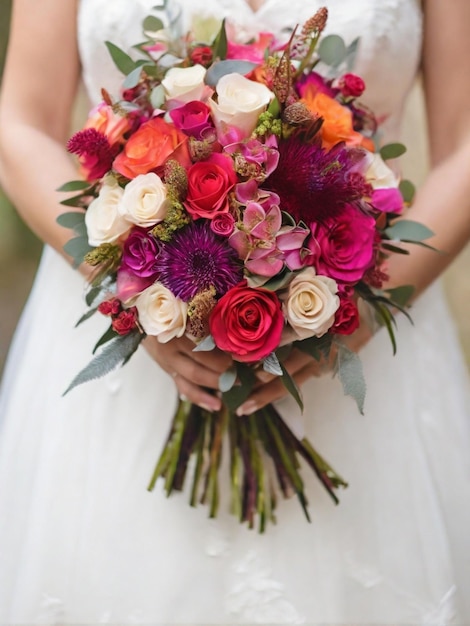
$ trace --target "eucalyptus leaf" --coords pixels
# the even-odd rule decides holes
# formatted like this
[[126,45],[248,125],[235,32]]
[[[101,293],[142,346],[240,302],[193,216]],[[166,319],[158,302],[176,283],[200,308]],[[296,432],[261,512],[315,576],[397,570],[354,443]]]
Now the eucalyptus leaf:
[[101,292],[101,288],[99,286],[91,288],[86,294],[85,297],[86,304],[89,306],[93,306],[92,305],[98,298]]
[[159,31],[163,29],[164,25],[163,21],[159,18],[153,15],[149,15],[144,19],[143,24],[143,28],[144,32],[154,33]]
[[237,377],[237,371],[235,367],[233,367],[222,373],[219,377],[218,386],[219,384],[219,390],[224,393],[229,391],[234,385],[236,381]]
[[358,47],[359,46],[360,38],[355,38],[347,48],[346,59],[346,63],[347,71],[350,72],[352,71],[355,65]]
[[407,180],[402,180],[399,185],[399,189],[405,202],[410,204],[413,200],[415,195],[416,190],[415,186],[411,181]]
[[87,237],[81,236],[69,240],[63,247],[64,251],[73,259],[74,263],[74,267],[78,267],[84,260],[85,255],[94,248],[89,245]]
[[332,34],[325,37],[321,40],[318,51],[321,60],[328,65],[335,67],[337,67],[345,60],[347,53],[347,49],[344,41],[340,36]]
[[267,372],[276,376],[283,376],[283,371],[281,365],[278,358],[274,352],[269,355],[263,361],[263,370]]
[[136,350],[144,336],[140,332],[136,331],[123,336],[120,336],[106,345],[103,349],[73,380],[63,394],[65,395],[77,386],[86,382],[100,378],[112,371],[129,359]]
[[406,148],[403,144],[399,143],[392,143],[384,146],[380,149],[380,155],[384,161],[385,160],[397,158],[401,156],[406,152]]
[[282,371],[282,377],[281,379],[284,385],[289,392],[297,403],[301,411],[303,412],[304,406],[300,390],[294,380],[284,366],[280,363]]
[[210,334],[206,337],[193,348],[193,351],[196,352],[212,351],[216,346],[215,342],[212,336]]
[[128,75],[135,69],[136,65],[132,58],[125,52],[117,46],[110,41],[106,41],[105,44],[110,54],[113,61],[116,66],[123,74]]
[[392,240],[399,241],[420,242],[433,236],[435,233],[422,223],[404,219],[397,221],[396,223],[385,230],[385,234]]
[[339,344],[338,347],[337,373],[343,388],[344,394],[353,397],[361,414],[364,414],[364,405],[366,394],[366,387],[361,360],[357,354],[349,349],[343,344]]
[[71,229],[75,229],[77,226],[85,223],[85,213],[83,212],[74,211],[61,214],[57,217],[56,222],[61,226],[65,228]]
[[213,63],[206,73],[205,78],[205,83],[210,86],[215,87],[220,79],[226,74],[235,73],[245,75],[252,71],[256,66],[256,64],[251,62],[234,59],[232,60],[224,60]]
[[76,207],[85,208],[86,204],[87,204],[86,200],[87,194],[81,193],[77,195],[70,198],[65,199],[61,201],[60,202],[61,205],[72,207]]
[[88,181],[78,180],[70,181],[64,184],[57,189],[58,192],[70,192],[75,191],[84,190],[90,187],[90,183]]
[[142,72],[142,67],[143,66],[139,65],[133,69],[126,77],[123,82],[122,87],[125,89],[131,89],[137,86],[140,80]]
[[381,247],[385,250],[398,254],[407,255],[409,254],[409,250],[391,244],[385,241],[386,242],[382,242]]
[[242,363],[236,363],[237,372],[237,376],[240,382],[240,385],[235,385],[228,391],[223,393],[222,400],[229,410],[233,412],[247,399],[251,392],[257,379],[255,374],[252,368]]
[[165,91],[163,85],[160,84],[153,88],[150,96],[150,100],[151,104],[154,109],[160,109],[165,101]]

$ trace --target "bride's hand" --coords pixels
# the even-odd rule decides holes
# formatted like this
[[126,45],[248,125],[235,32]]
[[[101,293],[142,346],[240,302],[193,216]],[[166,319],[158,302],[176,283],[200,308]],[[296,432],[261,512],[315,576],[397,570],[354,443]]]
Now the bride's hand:
[[207,410],[214,411],[221,408],[221,402],[218,397],[209,393],[206,389],[218,389],[220,375],[232,365],[231,357],[218,350],[213,350],[209,352],[194,352],[194,343],[186,337],[172,340],[166,343],[160,343],[154,336],[147,336],[143,344],[150,356],[169,374],[174,378],[179,394],[183,397]]
[[[318,377],[333,370],[335,364],[337,352],[333,346],[328,360],[319,361],[298,349],[294,349],[283,364],[299,388],[311,377]],[[258,376],[260,380],[249,397],[236,411],[238,416],[250,414],[272,402],[282,399],[289,393],[280,377],[260,371]],[[367,323],[361,323],[360,327],[351,335],[342,337],[342,340],[349,349],[357,352],[372,338],[373,332]]]

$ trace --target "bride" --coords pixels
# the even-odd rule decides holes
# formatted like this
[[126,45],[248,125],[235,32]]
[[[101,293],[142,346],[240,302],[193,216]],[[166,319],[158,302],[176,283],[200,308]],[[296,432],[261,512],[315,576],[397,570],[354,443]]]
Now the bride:
[[[126,49],[141,40],[141,21],[151,10],[156,0],[15,0],[10,45],[0,104],[0,180],[26,222],[47,244],[30,299],[18,328],[4,380],[1,403],[0,470],[0,623],[82,624],[113,623],[168,624],[470,624],[470,438],[468,380],[437,278],[470,238],[470,118],[467,105],[470,100],[470,5],[466,0],[444,3],[439,0],[360,0],[257,0],[180,0],[186,28],[195,16],[227,17],[250,34],[261,28],[278,33],[309,18],[323,3],[330,9],[328,28],[350,42],[361,35],[356,71],[367,81],[366,102],[383,120],[384,143],[398,138],[404,101],[419,67],[423,68],[433,167],[412,208],[413,217],[437,233],[432,243],[446,255],[415,248],[409,257],[398,256],[389,263],[392,284],[414,283],[417,295],[412,312],[415,327],[400,319],[398,355],[393,357],[384,332],[353,339],[363,361],[368,389],[365,417],[338,391],[338,381],[318,376],[313,365],[295,356],[288,366],[303,388],[306,411],[293,426],[306,433],[350,484],[336,509],[312,477],[305,478],[314,522],[307,525],[294,501],[280,502],[278,524],[261,537],[230,518],[224,499],[218,520],[207,520],[207,510],[189,508],[184,495],[166,499],[160,485],[151,494],[145,489],[167,432],[178,393],[203,406],[217,410],[220,401],[203,389],[214,388],[229,362],[222,354],[194,353],[185,338],[162,345],[151,339],[123,369],[60,397],[77,370],[89,360],[89,351],[104,322],[95,318],[75,329],[83,304],[84,277],[72,270],[61,249],[70,234],[54,221],[62,210],[56,188],[78,176],[63,147],[70,133],[70,116],[81,75],[92,103],[99,99],[101,86],[115,94],[120,83],[102,42],[109,40]],[[248,398],[244,413],[275,400],[286,414],[295,410],[276,382],[268,381]]]

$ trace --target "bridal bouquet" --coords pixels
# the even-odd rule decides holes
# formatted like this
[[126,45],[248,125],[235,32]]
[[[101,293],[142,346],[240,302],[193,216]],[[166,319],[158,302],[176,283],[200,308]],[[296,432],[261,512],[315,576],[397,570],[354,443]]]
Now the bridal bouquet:
[[363,80],[351,72],[357,41],[348,47],[339,36],[322,37],[328,10],[321,9],[283,43],[264,31],[251,41],[240,41],[230,25],[200,22],[195,30],[175,40],[159,16],[150,16],[144,21],[145,42],[136,46],[138,61],[108,42],[113,60],[125,76],[117,99],[103,90],[103,101],[92,111],[84,128],[70,138],[67,149],[78,157],[84,180],[69,182],[60,189],[79,193],[62,204],[80,208],[60,216],[58,222],[76,232],[65,248],[78,264],[85,262],[94,268],[86,299],[90,309],[79,322],[98,312],[109,317],[110,327],[95,345],[96,356],[66,390],[126,363],[147,334],[164,343],[185,334],[194,340],[194,350],[222,349],[233,357],[234,366],[219,379],[224,409],[212,413],[181,399],[149,488],[162,476],[167,493],[182,489],[187,475],[191,474],[190,503],[208,503],[211,517],[216,515],[219,499],[218,475],[224,434],[228,432],[233,513],[252,528],[257,522],[261,532],[273,517],[277,496],[296,494],[309,518],[301,473],[300,458],[312,469],[336,502],[335,489],[347,485],[305,439],[296,438],[272,404],[241,418],[235,413],[256,384],[259,368],[279,377],[302,408],[302,395],[283,363],[293,348],[305,351],[314,359],[332,362],[346,393],[354,396],[361,411],[366,390],[358,357],[347,349],[342,339],[358,328],[364,303],[387,328],[395,348],[393,311],[403,310],[411,288],[384,290],[389,254],[406,253],[400,242],[423,241],[431,232],[417,223],[397,218],[412,198],[412,183],[399,180],[384,161],[399,156],[405,148],[397,143],[379,148],[379,133],[375,115],[358,101],[365,88]]

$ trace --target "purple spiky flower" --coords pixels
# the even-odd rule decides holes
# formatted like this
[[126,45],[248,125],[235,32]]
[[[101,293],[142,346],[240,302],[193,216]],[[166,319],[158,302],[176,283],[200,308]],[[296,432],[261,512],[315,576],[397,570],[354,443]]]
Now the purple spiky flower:
[[228,243],[226,238],[218,236],[211,230],[209,221],[203,220],[197,220],[175,233],[170,242],[164,245],[157,259],[156,270],[159,274],[159,281],[183,301],[188,302],[197,294],[214,287],[218,296],[225,294],[229,289],[240,282],[243,277],[243,269],[235,251]]
[[345,205],[358,201],[367,191],[367,184],[361,173],[361,163],[365,155],[364,150],[347,147],[343,144],[338,144],[330,150],[323,149],[319,143],[306,142],[299,136],[294,135],[279,143],[279,162],[275,171],[268,178],[262,186],[280,195],[280,209],[289,213],[297,222],[301,220],[307,224],[314,222],[321,222],[338,214]]

